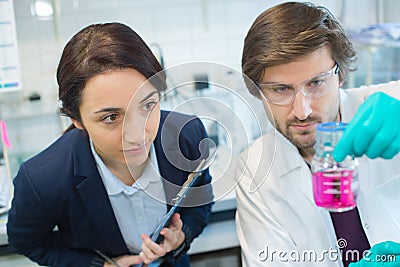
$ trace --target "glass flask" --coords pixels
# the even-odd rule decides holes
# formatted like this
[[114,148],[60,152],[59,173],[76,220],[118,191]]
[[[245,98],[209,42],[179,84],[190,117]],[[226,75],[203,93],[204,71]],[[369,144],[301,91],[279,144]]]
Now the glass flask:
[[313,190],[314,200],[317,206],[321,207],[334,212],[342,212],[350,210],[355,207],[358,193],[358,163],[355,158],[348,156],[341,162],[336,162],[332,155],[334,149],[348,124],[340,122],[329,122],[323,123],[317,125],[316,134],[315,154],[311,164],[311,169],[313,177]]

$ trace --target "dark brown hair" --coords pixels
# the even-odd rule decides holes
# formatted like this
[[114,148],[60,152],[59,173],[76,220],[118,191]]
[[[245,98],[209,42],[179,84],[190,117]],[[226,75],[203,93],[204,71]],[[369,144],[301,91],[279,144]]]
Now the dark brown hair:
[[109,71],[131,68],[135,69],[147,78],[151,78],[150,82],[160,92],[166,88],[166,78],[161,66],[149,48],[137,33],[127,26],[120,23],[106,23],[104,24],[94,24],[86,27],[73,36],[71,40],[67,43],[63,51],[57,70],[57,80],[59,88],[59,98],[62,104],[59,112],[81,123],[82,123],[79,109],[82,100],[83,90],[88,80],[97,75],[105,73]]
[[326,8],[315,5],[311,3],[287,2],[271,8],[259,15],[252,25],[245,39],[242,57],[242,69],[247,87],[252,94],[259,97],[259,91],[255,83],[259,82],[263,76],[265,68],[282,64],[288,63],[313,52],[318,49],[326,45],[330,48],[332,57],[340,67],[339,76],[339,81],[344,82],[349,71],[355,68],[351,65],[356,61],[357,55],[353,45],[345,34],[344,30],[338,21]]

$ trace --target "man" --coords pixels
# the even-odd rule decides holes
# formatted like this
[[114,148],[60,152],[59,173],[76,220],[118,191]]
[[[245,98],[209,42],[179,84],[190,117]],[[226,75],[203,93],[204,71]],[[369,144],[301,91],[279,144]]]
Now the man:
[[[242,250],[243,266],[349,266],[400,266],[400,155],[400,101],[394,98],[400,98],[400,81],[368,87],[344,90],[339,89],[356,58],[355,50],[340,24],[327,9],[308,3],[288,2],[271,8],[260,15],[252,25],[245,40],[242,61],[243,71],[249,91],[263,102],[268,118],[275,127],[260,138],[240,156],[237,171],[237,230]],[[334,158],[340,162],[348,155],[359,157],[359,195],[356,208],[348,212],[335,213],[316,207],[313,198],[310,165],[314,152],[316,124],[331,121],[350,122],[334,153]]]

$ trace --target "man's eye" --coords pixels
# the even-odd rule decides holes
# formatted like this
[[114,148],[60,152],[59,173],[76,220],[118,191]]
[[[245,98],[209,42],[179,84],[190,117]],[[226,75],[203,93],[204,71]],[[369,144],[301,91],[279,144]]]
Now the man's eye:
[[319,80],[315,80],[310,82],[309,85],[309,87],[319,87],[323,85],[325,81],[326,80],[320,79]]
[[287,92],[291,90],[291,88],[287,86],[271,86],[270,89],[271,92],[276,93],[283,93]]

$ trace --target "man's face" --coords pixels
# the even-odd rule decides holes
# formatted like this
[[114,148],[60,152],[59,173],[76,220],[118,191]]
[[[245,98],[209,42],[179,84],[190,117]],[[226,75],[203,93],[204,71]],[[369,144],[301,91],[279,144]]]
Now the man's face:
[[[299,91],[296,94],[292,103],[285,105],[279,105],[268,102],[263,96],[263,100],[266,110],[271,110],[272,114],[267,112],[270,121],[275,123],[275,127],[292,143],[300,149],[312,148],[315,142],[316,123],[340,120],[339,115],[339,78],[337,74],[333,74],[323,81],[329,89],[326,94],[319,98],[313,99]],[[318,78],[313,79],[331,70],[335,66],[335,62],[332,58],[328,47],[323,47],[306,56],[296,61],[288,63],[266,68],[265,73],[260,82],[263,84],[291,84],[295,90],[304,90],[304,87],[311,83],[319,83]]]

